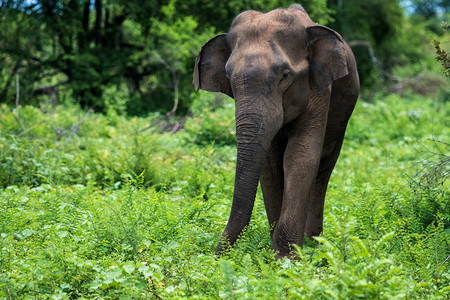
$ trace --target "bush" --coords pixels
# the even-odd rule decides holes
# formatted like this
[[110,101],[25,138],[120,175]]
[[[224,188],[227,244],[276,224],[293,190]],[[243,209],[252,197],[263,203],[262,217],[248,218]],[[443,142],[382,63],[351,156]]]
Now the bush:
[[[193,104],[193,117],[186,122],[185,129],[191,138],[191,141],[199,145],[205,145],[214,144],[218,146],[229,145],[235,145],[235,132],[234,103],[230,103],[232,101],[222,102],[221,98],[209,98],[214,100],[212,101],[207,98],[202,98]],[[204,99],[207,101],[201,101]]]
[[[232,121],[219,125],[226,118],[232,120],[233,107],[212,108],[217,99],[211,97],[196,99],[197,108],[184,131],[161,133],[154,129],[141,130],[155,123],[156,116],[129,118],[115,114],[107,116],[84,112],[69,106],[44,111],[29,107],[20,108],[16,115],[5,105],[0,112],[0,298],[12,299],[21,298],[66,299],[107,298],[118,299],[189,298],[214,299],[221,298],[332,299],[441,299],[449,296],[450,279],[448,250],[450,245],[448,178],[448,130],[444,121],[450,113],[449,103],[417,96],[407,99],[394,95],[383,97],[379,95],[374,103],[359,102],[349,125],[341,156],[328,186],[323,235],[298,250],[301,261],[274,261],[261,191],[257,195],[251,222],[234,249],[221,258],[213,256],[214,248],[228,218],[233,191],[236,146],[224,142],[223,132],[234,137]],[[206,138],[198,134],[199,130],[207,132]],[[77,123],[79,131],[72,131]]]

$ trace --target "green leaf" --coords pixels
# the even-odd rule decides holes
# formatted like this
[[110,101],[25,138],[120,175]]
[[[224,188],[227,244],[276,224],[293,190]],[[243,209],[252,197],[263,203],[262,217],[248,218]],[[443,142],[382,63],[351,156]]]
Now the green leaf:
[[135,269],[136,268],[132,265],[126,265],[122,267],[124,268],[124,270],[129,274],[133,273],[133,272]]
[[25,229],[24,229],[21,233],[24,238],[31,236],[34,232],[32,229],[27,228]]
[[367,248],[363,243],[358,237],[353,236],[349,238],[353,241],[352,245],[355,255],[357,258],[366,257],[366,258],[370,256],[370,254]]
[[379,241],[377,241],[374,247],[374,251],[378,251],[381,247],[385,245],[387,241],[391,239],[395,236],[395,232],[389,232],[381,237]]
[[58,231],[57,234],[60,238],[65,238],[69,233],[66,231]]
[[91,282],[90,287],[92,289],[97,289],[103,285],[103,281],[98,279],[95,279],[95,280]]

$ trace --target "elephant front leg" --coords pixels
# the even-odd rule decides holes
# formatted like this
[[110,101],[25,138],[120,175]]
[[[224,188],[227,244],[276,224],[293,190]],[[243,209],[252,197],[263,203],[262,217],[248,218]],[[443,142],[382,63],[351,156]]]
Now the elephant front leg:
[[271,239],[273,236],[273,232],[280,215],[283,197],[284,182],[283,163],[283,157],[287,142],[286,138],[280,135],[277,135],[272,142],[260,177],[261,188],[262,188],[264,202],[269,224],[271,228]]
[[272,241],[272,249],[277,252],[276,258],[289,257],[293,257],[293,251],[292,244],[302,246],[307,218],[310,205],[310,195],[311,189],[317,170],[320,157],[316,157],[310,153],[299,156],[296,143],[290,141],[286,150],[284,169],[285,175],[283,197],[281,210],[279,218],[274,229]]
[[[302,247],[308,214],[311,205],[310,201],[313,190],[313,186],[318,170],[322,152],[327,116],[327,110],[322,107],[322,111],[318,111],[307,115],[292,125],[289,138],[283,158],[284,180],[283,198],[280,216],[274,230],[272,242],[272,249],[277,252],[276,258],[289,257],[294,258],[292,243]],[[307,116],[312,116],[308,120]]]

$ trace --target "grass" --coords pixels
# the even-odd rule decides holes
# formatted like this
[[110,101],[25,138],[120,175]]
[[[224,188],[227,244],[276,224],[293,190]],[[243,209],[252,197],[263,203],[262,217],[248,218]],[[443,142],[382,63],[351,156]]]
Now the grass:
[[[261,192],[259,190],[250,225],[233,250],[223,257],[215,257],[212,252],[228,218],[233,190],[235,156],[233,106],[226,103],[214,109],[203,109],[211,100],[204,94],[195,105],[194,116],[186,122],[185,130],[174,133],[161,133],[154,129],[141,131],[159,117],[127,118],[115,115],[86,114],[75,107],[65,106],[44,110],[27,106],[14,111],[10,107],[1,106],[0,115],[0,298],[9,299],[215,299],[219,298],[244,299],[448,299],[450,294],[450,202],[448,174],[450,103],[416,96],[407,99],[394,95],[378,97],[374,103],[359,102],[349,125],[342,153],[329,185],[325,210],[324,234],[315,241],[308,241],[300,251],[301,262],[274,261]],[[81,127],[75,134],[73,125],[78,123]]]

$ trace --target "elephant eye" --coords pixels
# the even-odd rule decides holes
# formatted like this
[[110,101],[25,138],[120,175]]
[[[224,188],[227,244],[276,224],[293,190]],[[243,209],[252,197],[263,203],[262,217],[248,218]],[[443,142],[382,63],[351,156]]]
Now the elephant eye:
[[285,80],[289,77],[290,73],[290,71],[288,70],[284,70],[282,76],[281,80],[280,81],[281,83],[284,79]]

